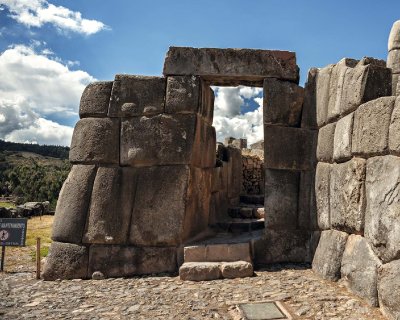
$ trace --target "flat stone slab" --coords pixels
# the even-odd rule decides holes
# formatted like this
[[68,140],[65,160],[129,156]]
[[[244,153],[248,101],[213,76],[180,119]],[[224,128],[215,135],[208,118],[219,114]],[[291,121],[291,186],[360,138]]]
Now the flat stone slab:
[[289,319],[285,315],[280,309],[274,302],[265,302],[263,303],[253,303],[243,304],[239,305],[239,309],[240,309],[247,320],[262,320],[285,319]]
[[245,49],[228,49],[206,48],[176,47],[170,47],[167,53],[164,65],[163,75],[199,75],[206,79],[211,80],[214,85],[234,85],[247,80],[249,84],[256,84],[262,86],[264,78],[274,78],[298,82],[299,72],[296,62],[296,57],[295,52],[271,50]]

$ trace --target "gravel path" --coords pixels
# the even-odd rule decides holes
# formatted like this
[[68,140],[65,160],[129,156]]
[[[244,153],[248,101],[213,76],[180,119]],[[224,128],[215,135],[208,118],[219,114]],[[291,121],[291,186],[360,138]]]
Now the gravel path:
[[34,280],[34,273],[0,273],[0,318],[5,319],[150,319],[231,319],[232,302],[251,302],[271,300],[282,300],[290,311],[300,319],[384,319],[378,309],[369,307],[360,299],[348,292],[341,283],[332,283],[321,280],[306,265],[274,265],[263,271],[257,271],[255,277],[242,279],[229,279],[206,282],[183,282],[177,277],[165,276],[139,277],[127,279],[81,280],[47,282]]

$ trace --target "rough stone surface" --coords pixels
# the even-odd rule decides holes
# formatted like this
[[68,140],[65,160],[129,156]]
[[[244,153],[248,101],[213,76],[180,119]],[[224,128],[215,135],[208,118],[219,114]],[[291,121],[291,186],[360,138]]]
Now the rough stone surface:
[[104,274],[107,278],[114,277],[126,277],[136,275],[169,272],[176,272],[177,268],[176,259],[176,248],[172,247],[165,247],[161,248],[155,247],[147,247],[141,248],[128,246],[106,245],[108,246],[98,245],[92,245],[89,250],[89,274],[99,271]]
[[113,117],[145,116],[158,114],[164,112],[165,96],[165,78],[159,77],[140,76],[130,75],[116,75],[115,78],[112,89],[108,116]]
[[396,50],[389,51],[387,59],[387,67],[391,69],[394,74],[400,73],[400,49],[394,49]]
[[357,235],[350,235],[347,241],[341,264],[341,275],[349,289],[358,295],[366,299],[371,306],[378,307],[377,278],[378,268],[380,267],[381,263],[372,250],[364,237]]
[[309,170],[313,169],[316,162],[315,156],[315,152],[317,136],[317,131],[299,128],[275,126],[264,126],[264,135],[269,138],[265,140],[265,167],[273,169],[302,170]]
[[89,210],[89,217],[87,221],[86,231],[83,240],[86,243],[113,244],[126,244],[131,220],[132,209],[135,197],[137,173],[135,168],[107,167],[99,167],[97,172],[93,187]]
[[341,263],[343,254],[348,237],[348,234],[340,231],[332,230],[325,230],[327,231],[322,231],[319,243],[315,253],[314,258],[312,264],[312,268],[314,272],[318,274],[325,279],[333,281],[337,281],[340,277],[341,267]]
[[86,118],[78,121],[76,125],[73,133],[69,155],[69,160],[73,163],[98,164],[119,164],[119,122],[117,119],[101,118]]
[[86,247],[73,244],[56,242],[52,242],[42,275],[44,280],[68,279],[87,278],[88,276],[87,270],[88,268],[88,251]]
[[334,137],[333,158],[335,162],[341,162],[346,161],[350,159],[352,155],[352,135],[354,114],[352,113],[337,121],[336,125]]
[[298,225],[299,229],[310,230],[318,230],[317,217],[316,201],[315,192],[315,170],[311,171],[304,171],[300,173],[299,193],[298,206]]
[[206,260],[202,261],[213,262],[234,262],[239,260],[244,261],[250,262],[252,261],[251,257],[250,246],[248,242],[244,243],[220,244],[207,245],[205,249],[206,255]]
[[222,277],[230,279],[239,278],[249,277],[253,276],[253,267],[251,263],[244,261],[236,261],[234,262],[228,262],[222,263],[220,268],[221,270]]
[[188,262],[190,263],[185,263],[180,267],[179,272],[180,279],[186,281],[206,281],[219,279],[222,277],[220,268],[220,264],[215,262]]
[[167,78],[167,89],[166,94],[165,113],[199,113],[200,93],[200,81],[199,77],[193,76],[175,76]]
[[239,199],[242,187],[242,179],[243,181],[242,172],[242,161],[241,150],[232,146],[228,146],[226,150],[228,159],[227,168],[227,182],[228,182],[227,186],[228,190],[227,194],[230,199],[235,198]]
[[80,103],[79,114],[81,118],[90,117],[105,117],[107,116],[113,82],[111,81],[105,81],[103,82],[95,82],[88,85],[83,92],[81,98]]
[[381,260],[385,263],[400,258],[400,221],[399,217],[400,203],[399,189],[400,185],[400,158],[388,155],[389,156],[375,157],[368,159],[367,164],[366,189],[366,195],[367,205],[365,217],[365,236],[371,244],[372,248]]
[[237,80],[241,81],[246,80],[253,84],[262,82],[264,79],[269,77],[292,81],[298,81],[298,70],[295,53],[286,51],[257,50],[251,49],[228,49],[206,48],[174,47],[170,47],[165,60],[163,74],[166,75],[200,75],[207,79],[212,79],[214,85],[233,85],[238,84]]
[[319,70],[316,83],[316,107],[317,123],[319,127],[323,126],[327,123],[327,119],[329,99],[329,93],[330,81],[332,70],[334,65],[329,65]]
[[285,126],[300,127],[303,101],[304,97],[304,89],[293,83],[285,81],[281,81],[273,78],[269,79],[268,78],[264,80],[263,112],[264,116],[264,123],[271,124],[276,124]]
[[300,173],[293,171],[266,169],[265,176],[265,202],[264,204],[267,214],[265,218],[265,224],[267,229],[296,229],[297,225],[298,200],[299,192]]
[[363,104],[354,112],[354,120],[352,142],[352,151],[354,155],[368,156],[372,156],[384,153],[388,151],[389,127],[391,121],[391,117],[396,97],[383,97]]
[[90,199],[92,191],[92,187],[96,172],[95,166],[91,165],[74,165],[64,183],[58,199],[54,221],[52,229],[52,240],[62,242],[66,242],[78,244],[82,243],[82,238],[85,226]]
[[214,92],[211,88],[209,83],[203,80],[201,82],[201,99],[200,112],[204,118],[206,122],[210,125],[212,125],[213,121],[214,107],[214,103],[215,97]]
[[354,158],[351,160],[341,164],[335,164],[332,166],[330,178],[330,208],[331,226],[336,229],[352,233],[362,233],[364,229],[365,206],[366,206],[365,188],[366,160],[359,158]]
[[400,259],[392,262],[385,264],[380,268],[378,278],[378,287],[379,303],[382,311],[384,315],[386,315],[388,319],[395,320],[399,319],[400,317]]
[[395,21],[392,27],[389,35],[388,44],[388,51],[395,49],[400,49],[400,21]]
[[318,129],[317,118],[316,91],[318,72],[318,68],[311,68],[308,72],[308,78],[304,90],[304,98],[302,114],[301,127],[304,128],[314,129]]
[[394,154],[399,156],[400,154],[400,98],[397,98],[395,104],[392,114],[389,129],[389,147],[390,153]]
[[322,163],[318,163],[316,170],[315,185],[316,200],[318,225],[321,230],[327,230],[331,228],[330,215],[330,178],[332,166],[331,164]]
[[318,136],[317,153],[316,151],[317,159],[318,161],[327,162],[332,162],[333,158],[334,148],[334,137],[335,133],[336,123],[331,123],[319,129]]

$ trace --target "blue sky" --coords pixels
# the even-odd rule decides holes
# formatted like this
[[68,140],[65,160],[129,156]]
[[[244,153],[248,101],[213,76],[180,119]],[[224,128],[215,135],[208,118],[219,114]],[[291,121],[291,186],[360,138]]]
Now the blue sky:
[[[4,80],[0,80],[0,138],[17,141],[68,144],[76,120],[80,94],[87,83],[94,80],[112,80],[115,74],[120,73],[151,75],[161,75],[164,58],[169,46],[220,47],[275,49],[295,51],[301,72],[301,85],[305,82],[308,69],[313,66],[320,67],[339,61],[343,57],[360,58],[367,55],[386,60],[388,34],[394,21],[400,19],[400,1],[378,1],[374,0],[354,1],[279,0],[247,1],[227,0],[199,1],[179,0],[161,1],[149,0],[143,1],[121,0],[107,1],[91,0],[71,1],[41,0],[0,0],[0,71]],[[240,127],[251,118],[259,119],[260,115],[253,115],[236,122],[237,130],[223,133],[244,134]],[[241,96],[244,101],[253,105],[252,111],[256,112],[258,92],[254,92],[254,96]],[[236,88],[223,96],[234,99],[240,96],[240,90]]]

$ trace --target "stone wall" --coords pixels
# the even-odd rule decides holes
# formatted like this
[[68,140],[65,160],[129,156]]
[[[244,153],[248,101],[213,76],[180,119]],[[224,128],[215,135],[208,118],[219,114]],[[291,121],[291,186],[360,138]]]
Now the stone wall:
[[265,183],[264,178],[264,163],[263,150],[241,149],[242,157],[242,171],[243,179],[241,193],[244,194],[264,194],[264,187]]
[[341,279],[350,290],[362,297],[373,306],[380,306],[383,312],[391,319],[398,319],[400,315],[400,296],[395,292],[400,292],[400,275],[398,267],[400,260],[400,225],[399,206],[400,160],[399,156],[400,100],[392,95],[392,74],[383,61],[367,58],[358,61],[353,59],[343,59],[336,64],[312,71],[309,76],[315,85],[305,90],[314,90],[316,99],[317,121],[319,128],[317,151],[318,162],[315,181],[318,226],[322,233],[313,261],[313,270],[324,278],[335,281]]

